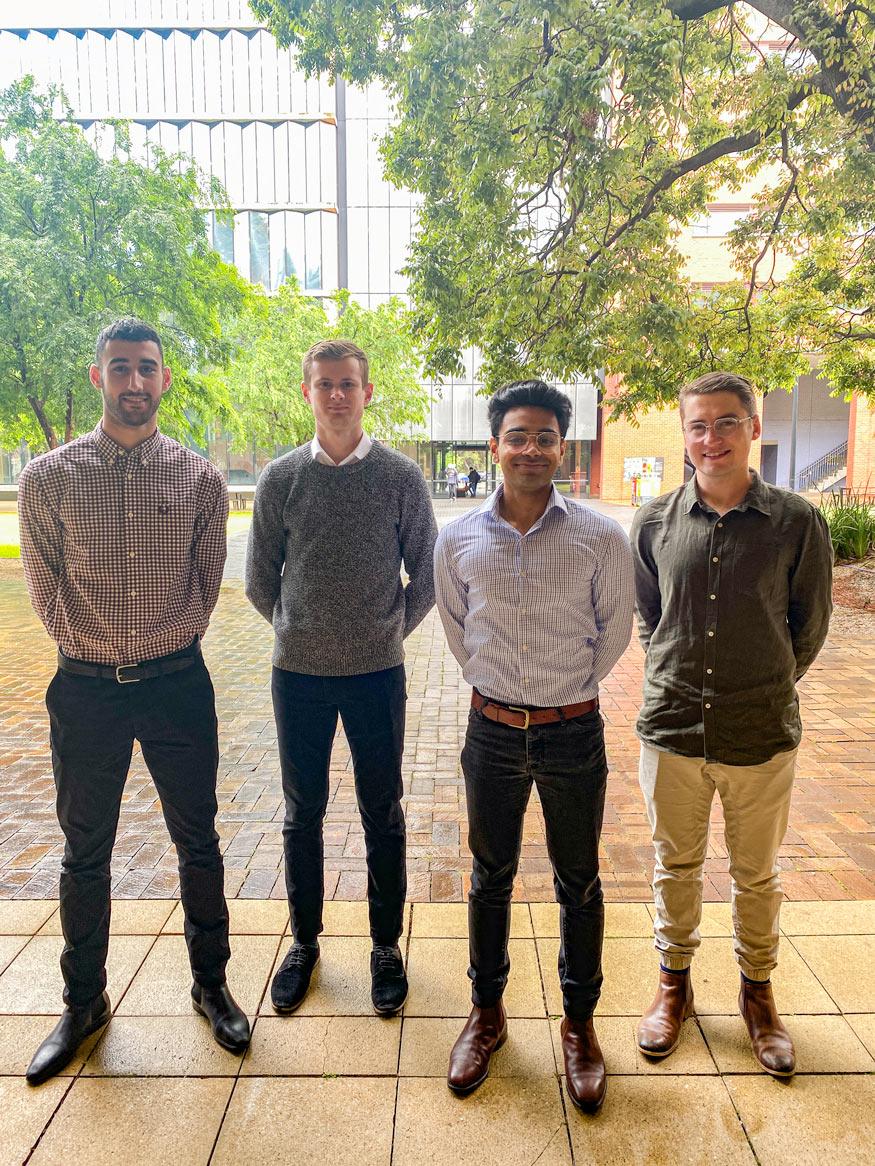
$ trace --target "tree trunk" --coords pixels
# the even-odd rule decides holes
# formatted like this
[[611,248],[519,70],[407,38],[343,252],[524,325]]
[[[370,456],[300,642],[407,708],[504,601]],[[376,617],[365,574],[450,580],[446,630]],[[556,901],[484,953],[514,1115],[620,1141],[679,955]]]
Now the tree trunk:
[[72,390],[68,390],[66,398],[65,425],[65,442],[69,442],[74,436],[73,430],[74,400]]
[[47,444],[47,449],[53,449],[58,447],[59,443],[53,427],[46,414],[43,402],[34,396],[28,395],[27,399],[35,414],[42,430]]

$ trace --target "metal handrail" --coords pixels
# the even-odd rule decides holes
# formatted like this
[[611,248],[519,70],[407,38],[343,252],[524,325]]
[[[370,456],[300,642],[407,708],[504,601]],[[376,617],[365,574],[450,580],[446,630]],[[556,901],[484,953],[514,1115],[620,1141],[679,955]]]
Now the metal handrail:
[[805,491],[813,488],[820,481],[847,467],[848,440],[844,440],[841,444],[824,454],[797,473],[797,479],[795,488],[799,491]]

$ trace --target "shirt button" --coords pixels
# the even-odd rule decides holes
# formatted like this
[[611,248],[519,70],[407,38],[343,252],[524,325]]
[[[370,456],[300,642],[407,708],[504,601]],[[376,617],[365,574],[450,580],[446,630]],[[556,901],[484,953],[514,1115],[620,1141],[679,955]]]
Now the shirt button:
[[136,557],[136,552],[132,551],[130,552],[129,553],[129,557],[132,558]]
[[715,633],[713,630],[709,630],[708,632],[708,636],[710,637],[714,637]]
[[709,703],[705,703],[704,707],[706,708],[704,709],[709,709],[711,708],[711,704]]
[[130,597],[136,597],[137,594],[136,591],[131,591],[130,593]]
[[713,673],[713,669],[709,668],[705,670],[708,675],[712,675]]
[[721,522],[719,522],[716,524],[718,529],[722,529],[723,525],[723,523]]
[[716,594],[711,594],[709,598],[712,600],[716,600]]
[[719,557],[718,556],[715,556],[712,558],[712,562],[716,563],[719,561]]
[[525,652],[526,651],[528,651],[528,645],[524,644],[521,646],[521,650]]
[[134,516],[133,512],[128,512],[127,517],[129,518],[133,518]]
[[522,677],[523,682],[529,682],[530,678],[527,676],[523,676],[525,677]]

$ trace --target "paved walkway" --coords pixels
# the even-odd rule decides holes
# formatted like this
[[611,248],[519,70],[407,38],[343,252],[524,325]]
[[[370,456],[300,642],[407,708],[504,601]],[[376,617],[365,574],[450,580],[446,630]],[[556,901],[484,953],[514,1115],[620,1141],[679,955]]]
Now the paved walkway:
[[[875,644],[836,632],[800,687],[806,729],[789,831],[780,856],[788,899],[875,899]],[[247,521],[233,518],[228,570],[205,651],[217,688],[221,738],[219,829],[225,854],[228,896],[256,899],[283,898],[280,829],[282,802],[269,689],[272,632],[243,597],[241,578]],[[54,666],[50,643],[30,610],[22,580],[12,568],[0,582],[0,898],[37,899],[55,896],[62,841],[55,819],[43,693]],[[458,762],[470,694],[447,647],[435,612],[408,641],[409,702],[405,769],[411,901],[462,901],[468,890],[469,860],[465,844],[464,792]],[[641,685],[642,654],[634,642],[601,689],[611,770],[603,839],[603,877],[608,901],[646,902],[653,854],[636,777],[637,749],[633,728]],[[174,898],[178,892],[176,865],[153,788],[137,751],[125,795],[113,865],[114,895],[118,898]],[[325,827],[327,897],[354,901],[365,896],[364,842],[356,811],[348,748],[339,734],[332,766],[331,800]],[[553,891],[542,820],[534,798],[526,824],[516,899],[533,902],[552,900]],[[720,811],[716,808],[706,868],[705,895],[710,902],[728,899],[729,887]],[[469,504],[436,503],[442,523]],[[629,508],[611,507],[628,526]]]
[[291,1162],[318,1166],[584,1166],[869,1166],[875,1140],[875,903],[786,904],[782,917],[784,936],[776,992],[798,1047],[799,1074],[789,1084],[766,1077],[754,1062],[735,1003],[737,989],[726,904],[708,908],[695,973],[697,1017],[687,1022],[678,1050],[664,1062],[646,1062],[634,1048],[634,1026],[653,989],[650,915],[642,903],[608,906],[604,987],[596,1022],[610,1076],[602,1114],[585,1118],[566,1102],[558,1042],[557,915],[553,905],[518,904],[510,944],[513,967],[508,988],[509,1036],[485,1085],[465,1100],[451,1095],[444,1082],[448,1052],[468,1010],[464,906],[418,903],[408,907],[405,946],[412,988],[402,1016],[388,1020],[372,1016],[368,990],[365,904],[329,903],[321,960],[309,995],[295,1017],[277,1018],[264,1000],[269,977],[284,948],[285,904],[234,902],[231,975],[234,992],[254,1022],[252,1049],[241,1059],[218,1048],[188,1002],[189,978],[178,905],[154,901],[115,902],[108,985],[115,1013],[104,1033],[91,1038],[64,1074],[33,1090],[22,1079],[27,1060],[60,1006],[59,927],[53,902],[0,902],[0,1166],[105,1166],[258,1166]]

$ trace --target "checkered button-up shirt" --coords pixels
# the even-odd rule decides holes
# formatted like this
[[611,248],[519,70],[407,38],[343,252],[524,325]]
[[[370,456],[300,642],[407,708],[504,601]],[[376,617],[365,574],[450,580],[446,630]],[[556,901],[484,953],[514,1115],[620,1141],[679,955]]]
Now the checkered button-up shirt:
[[32,460],[19,479],[19,511],[23,565],[32,606],[65,656],[102,664],[121,664],[153,659],[179,650],[205,631],[218,596],[226,550],[227,491],[220,474],[207,460],[157,431],[129,452],[118,446],[98,425],[92,432]]

